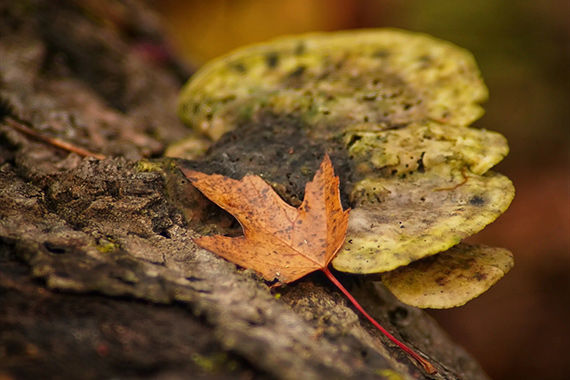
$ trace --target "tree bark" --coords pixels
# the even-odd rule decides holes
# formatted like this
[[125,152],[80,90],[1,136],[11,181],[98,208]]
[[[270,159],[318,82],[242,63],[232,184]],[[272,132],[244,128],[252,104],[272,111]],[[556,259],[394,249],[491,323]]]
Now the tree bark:
[[[118,9],[115,1],[17,1],[2,1],[0,32],[2,119],[0,126],[0,284],[1,290],[0,377],[19,379],[97,379],[101,378],[198,379],[253,378],[260,379],[409,379],[487,379],[477,362],[449,338],[425,312],[399,303],[382,285],[367,277],[338,276],[371,315],[399,339],[426,355],[439,371],[431,376],[355,312],[344,297],[318,272],[283,288],[272,289],[249,270],[244,270],[196,246],[191,239],[210,227],[232,231],[232,220],[191,188],[176,166],[183,165],[239,176],[252,168],[236,160],[227,163],[227,151],[257,150],[260,124],[246,127],[217,143],[204,161],[187,162],[161,157],[166,145],[191,133],[178,121],[174,110],[177,93],[185,76],[183,67],[166,50],[156,15],[143,2],[127,1]],[[103,160],[69,152],[21,132],[19,125],[107,157]],[[254,163],[277,178],[286,174],[278,163],[260,159]],[[288,181],[281,194],[293,203],[304,183]],[[310,152],[320,147],[305,136],[296,145]]]

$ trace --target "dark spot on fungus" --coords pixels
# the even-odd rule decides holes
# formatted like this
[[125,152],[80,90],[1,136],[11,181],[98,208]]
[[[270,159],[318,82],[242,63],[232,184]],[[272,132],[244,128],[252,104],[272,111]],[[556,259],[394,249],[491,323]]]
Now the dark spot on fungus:
[[227,103],[236,99],[236,95],[234,94],[232,94],[220,99],[219,101],[222,103]]
[[372,56],[376,58],[385,58],[391,55],[389,51],[385,49],[381,49],[374,52]]
[[434,281],[440,286],[444,286],[447,282],[447,281],[446,277],[439,277]]
[[[422,152],[419,159],[417,161],[418,166],[417,170],[419,173],[423,173],[425,172],[425,168],[423,160],[425,153],[426,152]],[[424,200],[426,199],[421,199]]]
[[302,65],[299,65],[297,68],[292,71],[289,75],[290,78],[297,78],[303,75],[306,69],[306,66]]
[[272,69],[278,66],[279,60],[279,55],[275,52],[271,52],[266,55],[266,59],[265,62],[268,68]]
[[242,63],[237,63],[232,65],[231,64],[231,68],[239,73],[244,73],[246,72],[246,68],[244,64]]
[[352,135],[349,140],[347,144],[347,148],[349,149],[352,148],[353,145],[362,139],[362,136],[358,135]]
[[474,278],[478,281],[482,281],[486,279],[487,277],[488,276],[484,273],[477,272],[474,276]]
[[469,200],[469,204],[476,206],[482,206],[485,202],[485,201],[482,197],[478,196],[474,196]]

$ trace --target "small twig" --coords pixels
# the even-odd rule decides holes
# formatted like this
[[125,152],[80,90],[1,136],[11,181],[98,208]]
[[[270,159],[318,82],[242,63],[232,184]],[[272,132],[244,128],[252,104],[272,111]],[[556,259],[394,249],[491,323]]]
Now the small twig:
[[94,153],[79,147],[73,145],[69,143],[59,139],[46,136],[27,126],[21,122],[9,116],[4,119],[5,124],[22,133],[35,139],[39,140],[56,147],[67,151],[72,152],[85,157],[93,157],[97,159],[102,160],[106,158],[106,156],[102,154]]

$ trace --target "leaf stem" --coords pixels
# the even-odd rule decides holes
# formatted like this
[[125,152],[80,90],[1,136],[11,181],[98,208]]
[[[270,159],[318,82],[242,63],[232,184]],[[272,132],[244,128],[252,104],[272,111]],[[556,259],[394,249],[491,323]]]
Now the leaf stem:
[[431,374],[437,373],[436,369],[430,362],[423,358],[417,353],[398,340],[385,329],[367,313],[357,301],[338,280],[327,267],[321,268],[321,270],[333,283],[350,301],[356,308],[360,312],[377,328],[393,342],[409,355],[419,362],[428,373]]

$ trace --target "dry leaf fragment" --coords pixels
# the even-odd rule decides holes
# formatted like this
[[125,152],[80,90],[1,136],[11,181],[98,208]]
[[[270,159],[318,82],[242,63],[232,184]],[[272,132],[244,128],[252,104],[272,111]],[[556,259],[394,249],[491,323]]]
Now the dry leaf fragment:
[[236,217],[243,229],[244,235],[240,237],[209,236],[196,239],[197,244],[241,266],[253,269],[269,281],[276,279],[283,283],[288,283],[327,266],[343,243],[347,230],[349,210],[343,211],[340,201],[338,177],[334,176],[331,160],[326,156],[313,180],[306,185],[304,201],[298,209],[286,204],[263,179],[257,176],[249,175],[238,181],[217,174],[209,175],[194,171],[182,169],[192,184],[211,200]]

